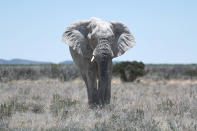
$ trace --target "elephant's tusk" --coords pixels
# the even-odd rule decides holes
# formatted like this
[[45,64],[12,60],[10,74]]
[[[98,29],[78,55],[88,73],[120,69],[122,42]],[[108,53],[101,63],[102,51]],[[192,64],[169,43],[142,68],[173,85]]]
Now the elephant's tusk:
[[91,60],[91,62],[93,62],[95,58],[94,55]]

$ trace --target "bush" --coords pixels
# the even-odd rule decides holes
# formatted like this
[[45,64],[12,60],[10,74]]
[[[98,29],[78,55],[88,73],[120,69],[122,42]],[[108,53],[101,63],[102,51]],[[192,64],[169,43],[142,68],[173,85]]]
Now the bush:
[[28,104],[24,102],[19,102],[17,98],[12,98],[11,100],[4,103],[0,104],[0,120],[5,118],[7,117],[11,117],[13,113],[14,114],[17,110],[17,112],[25,112],[29,110]]
[[4,104],[0,104],[0,119],[3,119],[3,117],[10,117],[12,114],[12,109],[13,111],[12,106],[11,104],[2,103]]
[[45,112],[44,111],[44,105],[40,104],[35,104],[33,103],[29,106],[31,107],[31,111],[34,113],[38,113],[37,114]]
[[129,82],[133,82],[137,77],[142,76],[145,74],[145,65],[141,62],[134,61],[132,62],[122,62],[118,63],[113,66],[113,72],[115,75],[119,74],[122,81]]
[[189,69],[185,71],[185,75],[188,75],[192,81],[193,77],[197,77],[197,69]]
[[66,81],[74,79],[80,76],[80,73],[78,69],[75,65],[71,64],[72,65],[60,64],[50,64],[46,65],[0,65],[0,82],[7,82],[13,80],[27,80],[25,79],[31,80],[35,80],[46,77],[47,78],[58,79],[62,81]]
[[79,103],[79,101],[68,98],[64,99],[58,94],[53,94],[53,97],[52,102],[50,106],[50,113],[51,111],[52,115],[58,117],[56,116],[60,116],[59,115],[63,110],[63,114],[65,115],[69,112],[65,111],[64,112],[64,108],[72,107],[73,106]]

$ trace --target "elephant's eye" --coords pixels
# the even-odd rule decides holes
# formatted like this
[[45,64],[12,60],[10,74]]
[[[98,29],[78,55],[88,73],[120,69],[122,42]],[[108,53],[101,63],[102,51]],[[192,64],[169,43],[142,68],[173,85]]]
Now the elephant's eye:
[[109,41],[114,41],[115,37],[113,34],[109,39],[111,40]]

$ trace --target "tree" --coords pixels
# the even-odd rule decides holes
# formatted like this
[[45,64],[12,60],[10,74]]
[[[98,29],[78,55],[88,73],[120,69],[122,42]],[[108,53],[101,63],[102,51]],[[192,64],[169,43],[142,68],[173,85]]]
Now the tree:
[[185,74],[191,77],[190,78],[192,81],[193,77],[197,76],[197,69],[189,69],[185,71]]
[[136,80],[137,77],[142,76],[145,74],[145,66],[142,62],[132,61],[134,62],[130,62],[126,61],[128,62],[122,62],[118,63],[113,66],[113,73],[116,74],[120,74],[120,77],[122,81],[129,82],[134,82],[132,81]]

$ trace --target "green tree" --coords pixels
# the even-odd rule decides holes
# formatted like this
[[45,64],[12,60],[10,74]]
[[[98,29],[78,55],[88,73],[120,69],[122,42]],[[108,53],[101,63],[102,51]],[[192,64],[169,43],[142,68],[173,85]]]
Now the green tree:
[[190,78],[192,81],[193,77],[197,77],[197,69],[189,69],[185,71],[185,74],[191,77]]
[[145,66],[142,62],[132,61],[134,62],[130,62],[126,61],[128,62],[122,62],[118,63],[113,66],[113,73],[115,74],[119,74],[122,81],[129,82],[133,82],[137,77],[142,76],[145,74]]

